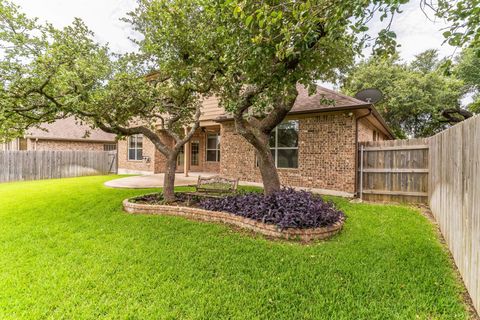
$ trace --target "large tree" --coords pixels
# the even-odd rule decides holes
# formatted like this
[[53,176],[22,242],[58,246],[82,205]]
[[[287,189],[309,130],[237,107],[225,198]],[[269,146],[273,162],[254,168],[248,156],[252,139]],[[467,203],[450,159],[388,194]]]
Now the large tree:
[[446,40],[450,45],[460,47],[467,46],[479,48],[480,46],[480,0],[421,0],[420,2],[422,7],[429,17],[432,10],[434,15],[438,18],[444,19],[448,24],[443,33]]
[[163,192],[165,200],[174,201],[174,182],[177,157],[183,146],[191,137],[199,124],[201,98],[210,91],[209,80],[194,69],[185,68],[179,72],[163,68],[160,57],[154,57],[143,53],[120,56],[113,55],[106,47],[95,42],[92,32],[78,19],[71,25],[59,31],[47,23],[43,25],[23,15],[15,5],[2,1],[0,8],[0,41],[2,52],[0,60],[0,76],[3,84],[0,90],[0,132],[5,140],[18,135],[31,126],[72,115],[94,127],[122,136],[142,134],[152,141],[158,151],[166,157],[167,163]]
[[[406,1],[340,1],[334,0],[282,1],[255,1],[233,0],[224,1],[190,0],[140,0],[138,9],[131,15],[131,21],[146,38],[140,42],[143,49],[153,55],[163,55],[166,50],[170,54],[172,66],[182,57],[187,57],[190,64],[208,70],[215,80],[214,92],[220,97],[221,104],[234,120],[237,132],[255,148],[265,192],[269,194],[280,188],[280,181],[268,143],[272,130],[281,123],[293,106],[298,94],[297,84],[306,85],[312,93],[315,89],[315,81],[335,81],[342,70],[352,63],[356,55],[360,52],[366,38],[366,22],[377,13],[383,18],[389,18],[397,12],[398,5]],[[391,52],[396,45],[393,33],[385,28],[377,39],[377,52]],[[203,20],[197,21],[191,19],[192,15]]]
[[453,71],[459,78],[463,80],[472,96],[473,101],[467,106],[469,110],[475,113],[480,113],[480,47],[470,47],[472,48],[467,48],[462,51],[457,60],[457,64],[454,66]]
[[438,59],[436,50],[428,50],[418,55],[411,63],[404,63],[396,56],[386,59],[381,59],[374,57],[359,63],[352,69],[344,80],[342,86],[342,90],[352,95],[363,89],[370,88],[377,88],[383,92],[384,98],[376,106],[398,138],[415,137],[428,137],[446,128],[450,122],[464,111],[461,106],[461,99],[466,90],[463,82],[452,75],[446,75],[441,67],[442,63]]

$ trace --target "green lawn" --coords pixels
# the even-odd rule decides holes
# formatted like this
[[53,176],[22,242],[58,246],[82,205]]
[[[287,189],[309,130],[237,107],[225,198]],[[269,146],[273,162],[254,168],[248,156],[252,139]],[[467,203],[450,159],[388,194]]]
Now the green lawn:
[[293,319],[467,319],[468,315],[461,298],[462,288],[456,278],[448,257],[429,221],[415,210],[399,206],[352,204],[342,199],[334,199],[349,217],[341,234],[328,241],[307,246],[290,242],[270,241],[260,236],[237,232],[227,226],[190,221],[180,217],[136,216],[125,214],[121,209],[121,202],[124,198],[152,191],[110,189],[103,186],[103,182],[114,177],[103,176],[31,182],[0,184],[0,319]]

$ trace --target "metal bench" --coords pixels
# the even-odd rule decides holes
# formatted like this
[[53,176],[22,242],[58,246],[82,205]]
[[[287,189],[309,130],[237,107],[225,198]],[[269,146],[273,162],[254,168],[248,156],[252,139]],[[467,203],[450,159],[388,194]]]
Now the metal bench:
[[192,196],[205,197],[212,197],[219,198],[228,195],[233,194],[237,192],[239,179],[230,179],[218,176],[210,177],[203,177],[199,176],[194,192],[186,192],[188,199],[189,204]]

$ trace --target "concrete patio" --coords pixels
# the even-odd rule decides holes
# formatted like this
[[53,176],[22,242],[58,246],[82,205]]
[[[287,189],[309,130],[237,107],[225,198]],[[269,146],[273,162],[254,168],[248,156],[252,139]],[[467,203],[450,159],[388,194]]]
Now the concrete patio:
[[[137,176],[133,176],[112,180],[105,182],[105,186],[116,188],[126,188],[139,189],[154,188],[158,188],[163,186],[164,176],[163,172],[158,174],[145,175]],[[214,173],[196,172],[189,172],[188,177],[187,177],[182,173],[177,173],[175,179],[175,186],[182,186],[195,185],[197,182],[199,176],[206,177],[210,177],[215,175]]]
[[[105,186],[116,188],[147,189],[152,188],[159,188],[163,186],[164,174],[162,173],[157,174],[133,176],[111,180],[104,183]],[[199,176],[208,177],[218,175],[214,173],[200,172],[189,172],[188,177],[187,177],[182,173],[176,173],[175,186],[183,186],[196,185]],[[301,190],[307,190],[318,194],[339,196],[346,197],[352,197],[352,195],[344,192],[338,191],[310,188],[294,187],[294,189]],[[240,181],[238,184],[246,186],[252,186],[263,187],[262,183],[246,181]]]
[[[152,188],[158,188],[163,186],[164,176],[163,172],[158,174],[136,176],[132,176],[108,181],[103,184],[108,187],[117,188],[145,189]],[[210,177],[218,175],[214,173],[200,172],[189,172],[188,177],[187,177],[182,173],[177,173],[175,179],[175,186],[183,186],[196,185],[199,176],[206,177]],[[261,187],[264,186],[260,183],[243,181],[238,182],[242,185],[255,186]]]

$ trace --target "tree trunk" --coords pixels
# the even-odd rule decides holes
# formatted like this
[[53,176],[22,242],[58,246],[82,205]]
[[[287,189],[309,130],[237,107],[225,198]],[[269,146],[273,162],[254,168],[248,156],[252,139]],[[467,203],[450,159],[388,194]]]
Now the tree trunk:
[[177,160],[178,152],[172,152],[167,158],[166,168],[164,178],[163,195],[164,199],[167,203],[175,201],[174,186],[176,169],[177,167]]
[[281,189],[280,181],[277,169],[272,154],[267,144],[264,148],[256,148],[256,152],[258,161],[259,168],[260,170],[264,188],[264,194],[269,195]]
[[283,121],[288,113],[292,108],[298,95],[296,87],[296,82],[285,90],[283,95],[278,96],[274,104],[274,108],[264,117],[260,119],[256,118],[246,119],[245,114],[253,104],[253,98],[262,92],[260,91],[256,92],[255,87],[251,87],[245,91],[237,110],[233,115],[235,123],[236,131],[250,143],[255,148],[264,187],[264,194],[269,195],[281,189],[280,181],[277,169],[269,145],[269,140],[271,132]]

